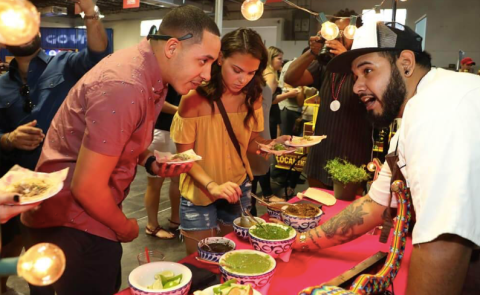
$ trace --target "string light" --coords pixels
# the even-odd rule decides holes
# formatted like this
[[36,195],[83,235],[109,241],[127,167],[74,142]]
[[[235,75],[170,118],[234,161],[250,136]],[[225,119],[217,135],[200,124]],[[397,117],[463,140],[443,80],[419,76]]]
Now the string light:
[[40,243],[30,248],[24,255],[19,258],[17,266],[17,271],[18,275],[24,278],[30,284],[38,286],[44,286],[49,285],[57,281],[64,272],[66,260],[63,251],[56,245],[48,243]]
[[23,0],[0,0],[0,43],[7,45],[15,46],[22,45],[30,41],[38,34],[40,23],[40,16],[34,5],[27,1]]
[[346,38],[350,39],[354,39],[355,34],[357,30],[356,22],[357,18],[357,16],[351,16],[350,19],[349,25],[345,28],[343,33]]
[[263,14],[264,10],[264,2],[266,2],[266,0],[245,0],[242,5],[241,8],[241,12],[245,19],[252,21],[258,20]]
[[321,30],[320,32],[322,37],[327,40],[333,40],[337,37],[339,33],[339,29],[337,25],[327,20],[327,19],[324,13],[320,13],[318,16],[317,20],[322,24]]

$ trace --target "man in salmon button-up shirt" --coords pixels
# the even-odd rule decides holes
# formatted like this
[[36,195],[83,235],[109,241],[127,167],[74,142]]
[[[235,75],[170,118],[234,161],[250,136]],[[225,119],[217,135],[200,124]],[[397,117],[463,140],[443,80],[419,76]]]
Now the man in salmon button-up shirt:
[[37,171],[52,172],[68,167],[70,171],[62,191],[57,195],[43,202],[38,210],[32,210],[22,215],[22,221],[26,228],[29,246],[41,242],[50,242],[59,245],[65,253],[67,263],[65,272],[58,282],[51,287],[30,286],[31,294],[53,294],[53,288],[58,295],[106,295],[115,293],[119,285],[118,280],[122,250],[120,242],[130,242],[138,236],[139,230],[136,219],[128,219],[121,210],[121,204],[127,195],[135,174],[137,164],[144,165],[149,173],[167,177],[176,176],[189,170],[192,165],[159,165],[147,149],[152,140],[155,122],[164,102],[168,84],[172,85],[178,93],[185,94],[210,78],[211,65],[217,59],[220,49],[220,34],[216,25],[201,9],[187,5],[173,9],[164,18],[157,34],[151,35],[133,47],[116,52],[102,61],[81,79],[70,92],[54,119],[47,135]]

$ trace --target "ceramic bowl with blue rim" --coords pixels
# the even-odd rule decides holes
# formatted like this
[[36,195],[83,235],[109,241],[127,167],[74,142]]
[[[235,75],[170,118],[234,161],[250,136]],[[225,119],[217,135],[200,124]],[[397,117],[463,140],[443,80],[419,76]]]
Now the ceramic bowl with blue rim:
[[[192,273],[189,268],[182,264],[174,262],[160,261],[162,262],[153,262],[141,265],[133,270],[129,275],[128,280],[132,295],[187,295],[189,292],[192,280]],[[151,290],[146,287],[153,284],[155,280],[155,275],[165,271],[171,271],[175,275],[182,274],[182,279],[178,285],[167,289],[157,290]]]
[[293,228],[287,225],[282,224],[270,223],[264,223],[267,227],[267,232],[270,227],[277,227],[288,231],[288,237],[280,239],[273,239],[275,238],[268,239],[258,236],[254,234],[255,230],[259,225],[252,226],[249,230],[250,242],[254,249],[271,255],[275,257],[290,250],[294,241],[296,237],[297,233]]
[[[282,210],[282,219],[284,223],[292,227],[299,232],[305,232],[318,226],[320,221],[323,214],[322,210],[314,206],[311,206],[317,208],[319,212],[315,215],[310,217],[300,216],[292,214],[287,210]],[[289,206],[295,206],[294,204]]]
[[[259,251],[251,250],[237,250],[226,253],[221,257],[219,262],[220,266],[220,270],[222,277],[221,281],[224,282],[231,279],[236,279],[238,284],[251,284],[254,289],[259,289],[270,283],[276,268],[276,261],[271,256]],[[232,263],[232,261],[236,261],[239,263]]]
[[284,202],[274,202],[276,203],[271,203],[271,206],[267,206],[267,212],[270,218],[274,218],[280,220],[282,220],[282,214],[281,216],[282,211],[282,207],[283,208],[287,206],[291,204],[290,203]]
[[[249,240],[249,235],[248,233],[249,227],[244,227],[240,226],[240,221],[241,217],[239,217],[234,220],[233,225],[234,231],[237,236],[241,239]],[[266,221],[259,217],[255,217],[255,220],[259,221],[257,222],[266,223],[264,222]]]
[[[210,261],[215,262],[219,262],[220,257],[226,253],[232,251],[236,249],[236,244],[231,240],[227,238],[223,237],[209,237],[200,241],[197,245],[198,255],[201,259]],[[211,250],[209,250],[205,245],[207,243]]]

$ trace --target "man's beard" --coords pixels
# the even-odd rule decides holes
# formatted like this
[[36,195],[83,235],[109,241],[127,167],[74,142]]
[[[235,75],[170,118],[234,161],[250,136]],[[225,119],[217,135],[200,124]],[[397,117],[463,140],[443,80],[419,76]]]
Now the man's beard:
[[[367,114],[368,119],[377,127],[386,127],[393,123],[394,119],[398,117],[402,106],[405,100],[406,94],[406,86],[397,67],[393,63],[392,70],[390,80],[386,90],[384,90],[382,104],[383,102],[383,112],[379,115],[375,114],[373,110],[368,111]],[[378,100],[380,98],[374,97]]]
[[37,35],[29,45],[21,46],[6,46],[6,47],[10,53],[17,57],[22,57],[29,56],[33,54],[40,48],[41,44],[41,40],[39,35]]

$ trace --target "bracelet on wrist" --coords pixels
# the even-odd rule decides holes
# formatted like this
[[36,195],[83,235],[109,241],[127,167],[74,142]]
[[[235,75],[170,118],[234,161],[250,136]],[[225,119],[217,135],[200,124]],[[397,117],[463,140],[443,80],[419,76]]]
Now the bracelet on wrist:
[[310,49],[309,51],[311,55],[312,55],[317,58],[318,56],[318,54],[316,54]]
[[8,147],[12,148],[14,147],[13,142],[10,138],[10,137],[12,133],[13,132],[10,132],[6,134],[6,142],[8,146]]
[[145,165],[144,164],[147,173],[153,176],[157,176],[153,171],[151,168],[152,164],[152,163],[156,161],[156,157],[152,155],[146,160]]
[[205,186],[206,191],[208,192],[209,190],[208,191],[208,186],[212,183],[216,182],[212,180],[213,181],[209,181]]

